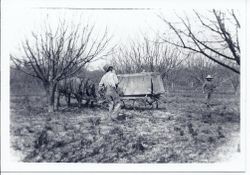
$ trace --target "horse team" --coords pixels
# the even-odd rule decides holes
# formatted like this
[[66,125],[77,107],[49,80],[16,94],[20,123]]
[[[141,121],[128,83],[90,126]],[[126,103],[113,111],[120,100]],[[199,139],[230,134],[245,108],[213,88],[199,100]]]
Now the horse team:
[[85,104],[83,105],[93,107],[94,103],[98,101],[97,100],[96,86],[94,82],[88,78],[85,78],[73,77],[71,78],[67,78],[59,82],[57,92],[58,93],[56,103],[57,107],[59,107],[61,106],[60,99],[63,95],[69,108],[70,105],[71,107],[71,100],[72,98],[77,100],[78,107],[80,107],[82,106],[82,102],[85,101]]

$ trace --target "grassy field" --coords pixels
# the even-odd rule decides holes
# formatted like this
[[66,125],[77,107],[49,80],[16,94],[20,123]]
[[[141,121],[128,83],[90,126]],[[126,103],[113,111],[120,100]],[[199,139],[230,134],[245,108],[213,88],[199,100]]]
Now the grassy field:
[[107,110],[99,107],[89,108],[84,107],[80,109],[76,107],[67,108],[66,106],[62,106],[59,111],[52,114],[46,113],[45,98],[41,96],[11,96],[11,146],[20,156],[20,160],[26,162],[80,162],[119,163],[169,163],[216,162],[225,161],[235,154],[240,152],[240,113],[239,98],[230,93],[218,94],[214,94],[212,105],[209,109],[204,103],[204,95],[199,92],[191,91],[184,91],[180,92],[170,92],[161,100],[160,109],[140,108],[137,103],[138,108],[134,110],[129,108],[121,109],[125,115],[115,122],[111,121],[107,116]]

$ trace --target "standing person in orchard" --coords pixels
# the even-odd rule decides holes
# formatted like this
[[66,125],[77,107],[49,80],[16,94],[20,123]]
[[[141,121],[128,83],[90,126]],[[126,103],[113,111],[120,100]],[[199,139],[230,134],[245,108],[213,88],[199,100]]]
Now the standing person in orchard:
[[217,87],[215,85],[212,81],[213,77],[211,75],[207,75],[206,80],[206,81],[203,85],[203,93],[207,94],[206,95],[206,104],[208,108],[211,104],[211,97],[213,93],[215,88]]
[[105,66],[104,69],[106,72],[103,76],[99,84],[98,92],[104,91],[106,100],[108,101],[109,107],[109,116],[112,120],[116,120],[118,116],[121,109],[121,102],[120,97],[118,93],[118,86],[119,82],[113,66]]

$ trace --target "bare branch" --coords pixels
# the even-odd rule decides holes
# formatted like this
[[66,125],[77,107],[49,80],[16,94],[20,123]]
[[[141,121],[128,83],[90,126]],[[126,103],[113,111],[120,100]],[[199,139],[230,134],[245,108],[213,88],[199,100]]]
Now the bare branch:
[[[163,21],[165,23],[169,26],[171,31],[173,31],[178,40],[177,42],[166,38],[167,37],[162,37],[164,42],[168,43],[177,47],[185,49],[190,51],[194,53],[198,53],[205,56],[216,63],[233,71],[233,72],[240,73],[238,68],[240,64],[240,46],[238,38],[238,28],[240,28],[240,24],[233,10],[229,16],[231,15],[236,24],[235,23],[236,31],[234,36],[225,26],[226,21],[233,22],[228,18],[222,17],[222,12],[213,10],[212,13],[216,19],[214,20],[209,19],[201,15],[195,10],[194,13],[201,25],[200,31],[194,32],[191,28],[193,24],[187,16],[184,18],[177,16],[184,28],[179,26],[173,24],[162,17],[160,17]],[[207,39],[207,37],[213,37],[214,40]],[[206,32],[208,36],[204,36]],[[223,15],[227,15],[224,12]]]

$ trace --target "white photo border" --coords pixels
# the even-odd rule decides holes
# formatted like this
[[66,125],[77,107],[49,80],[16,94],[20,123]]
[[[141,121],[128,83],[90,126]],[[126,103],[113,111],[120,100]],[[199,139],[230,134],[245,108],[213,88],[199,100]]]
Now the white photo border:
[[[1,2],[1,76],[1,166],[2,172],[15,173],[21,172],[24,173],[36,173],[40,172],[49,173],[114,173],[166,173],[202,173],[206,172],[215,173],[246,173],[247,167],[246,156],[248,152],[249,140],[249,119],[246,118],[249,116],[249,102],[247,96],[249,100],[249,93],[247,93],[247,87],[249,87],[249,77],[247,76],[249,72],[247,56],[249,56],[249,35],[246,30],[249,30],[249,24],[247,20],[249,16],[249,12],[247,12],[247,4],[249,8],[249,2],[246,0],[208,0],[204,1],[192,0],[170,0],[166,1],[156,0],[146,0],[126,1],[122,0],[118,1],[105,1],[96,0],[92,1],[68,0],[37,1],[25,0],[21,1],[15,0],[5,0]],[[239,162],[204,164],[151,164],[104,164],[82,163],[31,163],[13,162],[10,160],[9,133],[9,117],[10,113],[9,108],[9,93],[9,49],[10,44],[8,40],[8,16],[4,16],[11,10],[17,8],[47,8],[51,7],[64,8],[71,8],[82,7],[87,8],[161,8],[167,6],[167,8],[199,8],[203,9],[214,8],[237,8],[241,10],[242,14],[242,22],[243,22],[241,35],[242,41],[241,45],[242,51],[242,63],[246,63],[241,68],[241,151],[241,159]]]

